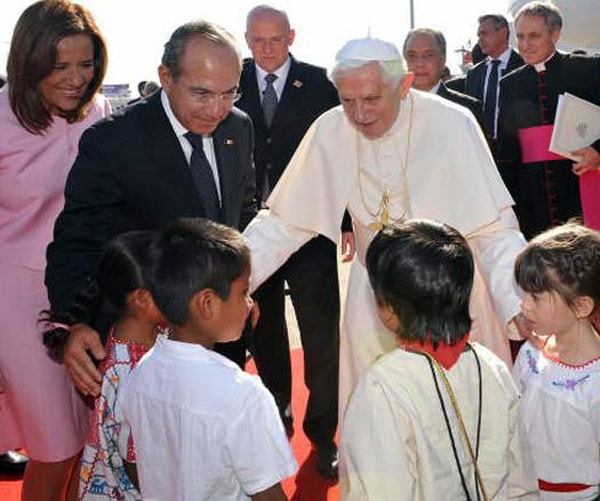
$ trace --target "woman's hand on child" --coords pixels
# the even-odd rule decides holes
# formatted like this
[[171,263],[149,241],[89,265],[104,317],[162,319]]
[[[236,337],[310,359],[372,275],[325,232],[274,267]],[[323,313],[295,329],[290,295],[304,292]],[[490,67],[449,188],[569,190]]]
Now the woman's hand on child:
[[89,354],[97,360],[102,360],[106,355],[104,348],[102,345],[99,334],[92,328],[84,324],[79,323],[73,325],[70,329],[70,333],[64,353],[64,362],[68,373],[74,384],[79,391],[85,395],[98,396],[100,392],[102,377]]

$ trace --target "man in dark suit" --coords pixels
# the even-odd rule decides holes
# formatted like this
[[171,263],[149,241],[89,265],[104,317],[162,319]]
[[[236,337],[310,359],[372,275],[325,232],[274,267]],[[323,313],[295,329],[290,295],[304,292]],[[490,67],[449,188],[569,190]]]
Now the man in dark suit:
[[[207,217],[242,230],[256,213],[254,168],[252,160],[253,132],[251,120],[232,105],[237,100],[241,60],[234,38],[218,26],[201,21],[184,25],[175,31],[166,45],[159,71],[162,91],[96,124],[83,134],[77,158],[70,172],[65,189],[65,207],[55,223],[54,238],[47,251],[46,283],[52,308],[56,312],[66,312],[73,301],[74,291],[90,277],[96,260],[104,244],[112,237],[126,231],[159,229],[179,217]],[[97,334],[81,323],[72,329],[65,362],[69,368],[71,352],[76,360],[81,358],[81,346],[90,348],[97,359],[104,356]],[[243,366],[245,359],[245,347],[239,343],[221,345],[221,352]],[[77,386],[94,394],[99,388],[84,375],[80,382],[76,365],[70,370]]]
[[448,88],[444,83],[441,78],[446,62],[446,40],[442,33],[436,30],[425,28],[418,28],[410,31],[406,36],[403,47],[403,54],[407,64],[408,70],[414,74],[412,87],[421,91],[434,93],[444,98],[470,109],[479,122],[481,118],[481,103],[476,99]]
[[[490,139],[495,139],[497,134],[497,119],[499,99],[499,79],[504,75],[523,65],[523,60],[509,45],[509,29],[507,20],[503,15],[490,14],[479,17],[478,43],[483,54],[487,56],[484,60],[476,64],[466,72],[465,93],[481,101],[482,106],[484,129]],[[492,85],[488,85],[491,81]]]
[[[559,95],[567,92],[600,105],[600,57],[559,53],[556,49],[562,26],[562,17],[559,10],[551,4],[534,2],[522,7],[515,17],[515,25],[520,53],[524,58],[526,65],[505,76],[501,81],[501,96],[498,133],[499,158],[498,167],[516,203],[515,207],[523,234],[529,238],[572,217],[581,215],[581,209],[578,174],[595,165],[599,160],[600,140],[575,153],[583,159],[574,166],[572,161],[551,155],[548,150],[552,128],[555,120]],[[534,147],[536,143],[542,147]]]
[[[337,451],[333,439],[337,427],[339,319],[340,304],[335,243],[322,236],[318,236],[302,247],[271,277],[254,293],[261,313],[254,335],[255,358],[260,376],[275,398],[283,421],[289,434],[293,432],[291,408],[291,370],[288,335],[285,317],[284,282],[288,284],[298,323],[304,351],[305,381],[310,393],[303,423],[304,431],[316,448],[318,471],[326,476],[335,476],[337,469]],[[268,195],[279,179],[305,133],[316,118],[339,103],[336,91],[323,69],[296,60],[288,53],[295,36],[285,12],[263,5],[250,10],[247,19],[246,40],[254,58],[244,62],[240,83],[242,97],[237,105],[251,116],[255,133],[254,161],[256,166],[258,195],[263,207],[267,204]]]

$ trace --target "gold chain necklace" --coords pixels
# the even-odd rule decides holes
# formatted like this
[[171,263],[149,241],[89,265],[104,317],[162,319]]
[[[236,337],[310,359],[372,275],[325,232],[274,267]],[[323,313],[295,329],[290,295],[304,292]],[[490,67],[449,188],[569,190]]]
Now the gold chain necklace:
[[411,142],[414,111],[414,99],[412,94],[409,94],[410,100],[409,125],[406,143],[406,147],[402,164],[402,178],[403,212],[400,218],[393,219],[390,214],[390,191],[384,183],[383,189],[383,193],[376,212],[373,212],[369,207],[365,198],[362,183],[362,176],[360,142],[360,133],[356,130],[356,151],[358,174],[359,189],[361,201],[368,214],[376,220],[367,226],[372,231],[377,231],[394,222],[399,222],[405,219],[408,209],[410,205],[407,178],[407,174],[408,160]]

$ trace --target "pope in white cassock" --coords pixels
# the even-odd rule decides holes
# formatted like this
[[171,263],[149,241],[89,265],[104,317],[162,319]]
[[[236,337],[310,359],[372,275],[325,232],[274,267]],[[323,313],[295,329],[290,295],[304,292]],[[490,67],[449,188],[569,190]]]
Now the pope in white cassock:
[[342,105],[323,114],[308,131],[268,201],[269,209],[260,212],[245,231],[252,253],[252,286],[256,287],[281,265],[291,254],[316,234],[322,234],[335,242],[339,241],[341,220],[346,207],[352,217],[358,258],[352,264],[340,344],[340,412],[342,416],[350,395],[362,374],[377,357],[395,348],[395,337],[379,320],[364,263],[367,248],[375,233],[387,223],[405,218],[428,218],[449,224],[465,235],[474,253],[478,269],[471,301],[471,312],[475,323],[470,338],[487,346],[510,365],[507,325],[520,311],[519,291],[513,280],[513,265],[516,254],[525,244],[512,209],[513,202],[499,175],[480,128],[468,110],[436,96],[410,89],[413,74],[407,73],[402,58],[394,45],[377,39],[368,38],[348,42],[338,53],[332,74]]

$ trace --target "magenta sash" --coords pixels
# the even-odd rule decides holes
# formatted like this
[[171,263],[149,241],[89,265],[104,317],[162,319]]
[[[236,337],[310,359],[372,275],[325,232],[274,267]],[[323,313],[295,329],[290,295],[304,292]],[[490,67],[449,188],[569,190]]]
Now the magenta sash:
[[553,129],[553,125],[543,125],[534,127],[519,129],[518,131],[521,150],[521,160],[523,164],[546,161],[565,160],[565,158],[553,153],[548,150],[551,140]]
[[580,193],[583,216],[585,226],[600,231],[600,171],[597,170],[593,171],[589,171],[582,175],[579,180],[580,186]]

